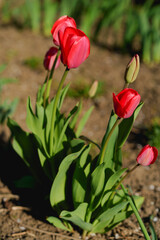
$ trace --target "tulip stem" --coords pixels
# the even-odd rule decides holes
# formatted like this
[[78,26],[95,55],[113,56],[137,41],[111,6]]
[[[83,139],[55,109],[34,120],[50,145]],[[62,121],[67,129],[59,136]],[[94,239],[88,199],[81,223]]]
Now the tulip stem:
[[119,117],[118,117],[115,122],[110,131],[107,137],[104,145],[102,151],[100,158],[100,162],[98,163],[102,164],[104,160],[105,152],[109,141],[112,134],[119,123],[120,119]]
[[137,208],[135,204],[133,198],[132,200],[132,196],[130,196],[124,186],[121,184],[122,189],[124,193],[126,196],[126,197],[130,204],[135,215],[140,226],[146,240],[151,240],[151,239],[148,233],[142,220],[139,213]]
[[62,88],[67,75],[69,71],[68,67],[66,67],[66,68],[60,82],[56,95],[54,101],[53,109],[52,113],[51,122],[50,137],[50,144],[49,142],[50,146],[49,144],[50,155],[52,154],[53,140],[54,131],[55,119],[57,107],[59,99],[60,93]]
[[124,89],[129,87],[129,83],[125,82],[123,89]]
[[44,107],[45,107],[50,95],[50,92],[53,79],[52,79],[56,64],[59,56],[61,52],[60,49],[57,51],[57,54],[52,67],[49,77],[47,84],[47,86],[45,90],[44,97],[44,102],[43,103]]

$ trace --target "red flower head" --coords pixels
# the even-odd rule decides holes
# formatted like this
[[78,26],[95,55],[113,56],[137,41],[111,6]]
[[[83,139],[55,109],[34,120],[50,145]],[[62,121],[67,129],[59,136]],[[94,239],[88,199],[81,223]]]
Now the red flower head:
[[77,68],[81,63],[85,61],[85,59],[89,56],[90,52],[90,42],[88,38],[81,30],[70,27],[67,27],[64,32],[64,34],[60,29],[59,34],[60,43],[61,51],[61,59],[64,65],[66,65],[69,69],[72,68]]
[[54,24],[51,30],[51,33],[53,37],[53,41],[55,44],[55,45],[59,46],[60,44],[58,34],[58,33],[60,29],[63,34],[66,28],[67,27],[71,27],[76,28],[76,23],[74,19],[65,15],[65,16],[60,17]]
[[156,160],[158,155],[158,151],[157,148],[153,147],[149,146],[151,145],[147,145],[143,147],[141,151],[137,157],[137,160],[138,164],[145,166],[147,166],[154,163]]
[[115,113],[117,114],[119,118],[129,118],[131,116],[138,105],[140,101],[141,98],[137,91],[136,91],[133,89],[127,88],[123,90],[117,95],[116,96],[113,92],[113,100]]
[[[44,59],[44,65],[45,69],[50,71],[51,70],[55,60],[57,53],[58,49],[54,47],[51,47],[47,52]],[[60,63],[60,55],[57,60],[57,62],[55,68],[59,68],[58,67]]]

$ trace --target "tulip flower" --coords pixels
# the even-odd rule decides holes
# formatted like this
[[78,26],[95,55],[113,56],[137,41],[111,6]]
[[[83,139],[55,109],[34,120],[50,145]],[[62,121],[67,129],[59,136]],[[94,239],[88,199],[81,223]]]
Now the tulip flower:
[[131,83],[135,81],[139,72],[140,66],[139,56],[137,53],[131,60],[127,66],[125,73],[125,78],[124,76],[126,83]]
[[66,28],[67,27],[71,27],[76,28],[76,23],[74,19],[65,15],[65,16],[60,17],[54,24],[51,30],[51,33],[53,37],[53,43],[54,41],[55,45],[60,46],[59,37],[58,35],[59,31],[60,30],[61,30],[61,34],[64,33],[64,32]]
[[90,53],[90,42],[88,38],[81,30],[70,27],[67,27],[64,32],[64,33],[61,31],[59,31],[59,35],[61,51],[61,59],[64,65],[65,65],[69,68],[68,69],[72,68],[76,68],[83,62],[84,62],[89,55]]
[[131,116],[138,105],[140,101],[141,98],[137,91],[136,91],[133,89],[129,88],[125,88],[125,89],[121,91],[118,95],[115,95],[113,92],[113,100],[115,113],[117,114],[119,118],[129,118]]
[[138,164],[145,166],[147,166],[154,163],[156,160],[158,155],[158,151],[156,147],[152,147],[149,145],[145,145],[147,146],[144,146],[137,157],[137,160]]
[[[58,50],[57,48],[53,47],[51,47],[47,52],[44,59],[44,65],[45,69],[50,71],[51,70],[55,60]],[[59,56],[56,63],[55,68],[59,68],[58,67],[60,63],[60,56]]]

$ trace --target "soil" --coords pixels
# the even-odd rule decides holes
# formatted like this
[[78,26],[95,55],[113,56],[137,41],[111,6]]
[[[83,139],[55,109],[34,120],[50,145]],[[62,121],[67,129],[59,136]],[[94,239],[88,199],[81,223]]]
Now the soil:
[[[22,161],[14,152],[12,148],[7,142],[10,132],[5,124],[0,130],[1,137],[0,178],[0,239],[24,239],[28,240],[33,239],[43,240],[58,239],[79,239],[80,235],[76,232],[71,235],[65,232],[55,228],[44,220],[51,210],[45,204],[45,201],[40,198],[40,188],[35,191],[27,190],[19,190],[14,187],[14,180],[20,178],[27,170]],[[12,100],[15,98],[19,98],[19,103],[13,117],[21,126],[23,129],[27,129],[25,121],[26,115],[26,102],[29,95],[34,106],[37,91],[39,86],[43,83],[46,73],[42,64],[36,69],[32,69],[25,64],[26,60],[32,57],[36,57],[40,59],[42,63],[44,54],[52,44],[52,38],[46,38],[43,36],[35,34],[28,30],[18,30],[12,27],[0,27],[0,64],[4,63],[8,64],[6,70],[2,73],[2,77],[9,77],[17,79],[16,83],[9,84],[4,86],[2,96],[2,100],[7,99]],[[123,80],[125,68],[131,57],[131,56],[112,51],[106,48],[92,44],[90,57],[78,68],[70,71],[68,76],[67,81],[71,83],[71,88],[75,88],[77,82],[91,84],[96,80],[103,82],[103,93],[94,100],[87,98],[84,99],[83,110],[86,111],[90,106],[95,105],[94,110],[83,132],[86,136],[99,143],[100,143],[105,132],[112,105],[112,92],[118,93],[123,88],[124,80]],[[123,149],[124,156],[123,161],[124,167],[130,167],[134,166],[136,157],[143,145],[146,144],[146,138],[143,133],[145,129],[151,124],[152,120],[160,117],[160,66],[147,66],[141,63],[141,68],[137,80],[130,86],[139,92],[145,104],[144,105],[135,123],[132,132]],[[160,162],[158,158],[155,164],[149,167],[140,167],[130,176],[126,179],[125,183],[130,185],[134,194],[144,196],[145,200],[140,212],[140,214],[149,232],[149,217],[153,214],[153,223],[158,237],[160,238]],[[144,239],[143,235],[141,231],[134,215],[122,223],[113,230],[103,235],[92,236],[90,239]],[[68,112],[76,103],[80,99],[71,98],[67,97],[63,109],[64,113]],[[53,95],[64,68],[62,65],[57,69],[54,80]]]

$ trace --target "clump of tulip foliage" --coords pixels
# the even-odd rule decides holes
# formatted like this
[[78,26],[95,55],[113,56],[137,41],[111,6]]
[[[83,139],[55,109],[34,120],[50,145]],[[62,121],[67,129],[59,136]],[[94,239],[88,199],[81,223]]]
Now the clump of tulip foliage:
[[[156,148],[146,145],[139,154],[135,166],[130,170],[122,167],[122,148],[132,128],[132,126],[143,104],[140,100],[141,98],[137,91],[127,86],[136,79],[139,69],[139,56],[135,55],[127,66],[125,74],[125,84],[124,89],[117,94],[113,93],[113,103],[114,109],[111,113],[107,128],[100,146],[92,141],[88,145],[80,136],[81,132],[94,107],[88,110],[82,118],[78,122],[82,106],[82,102],[76,105],[70,112],[68,116],[64,116],[61,112],[61,108],[70,85],[63,86],[68,72],[73,68],[76,68],[84,62],[88,57],[90,53],[90,42],[87,36],[81,30],[77,29],[74,19],[67,16],[63,16],[55,22],[51,31],[53,37],[53,41],[56,46],[52,46],[47,52],[44,59],[44,66],[47,70],[47,75],[43,85],[39,88],[34,112],[29,97],[27,104],[27,116],[26,121],[30,132],[23,131],[19,125],[12,119],[8,119],[8,125],[12,132],[13,136],[13,147],[27,165],[37,182],[47,189],[54,215],[48,217],[48,221],[57,227],[71,232],[75,229],[79,229],[83,237],[92,233],[104,233],[112,229],[118,224],[127,218],[134,212],[138,215],[138,210],[141,206],[143,202],[143,197],[137,196],[128,197],[128,189],[124,188],[122,181],[134,170],[140,165],[149,165],[155,162],[158,153]],[[50,92],[54,70],[59,66],[60,60],[65,66],[65,70],[59,85],[55,96],[51,99]],[[150,239],[141,219],[136,215],[146,239]],[[99,153],[93,158],[91,153],[93,144],[97,145]],[[93,86],[91,91],[95,93],[97,86],[97,82]]]

